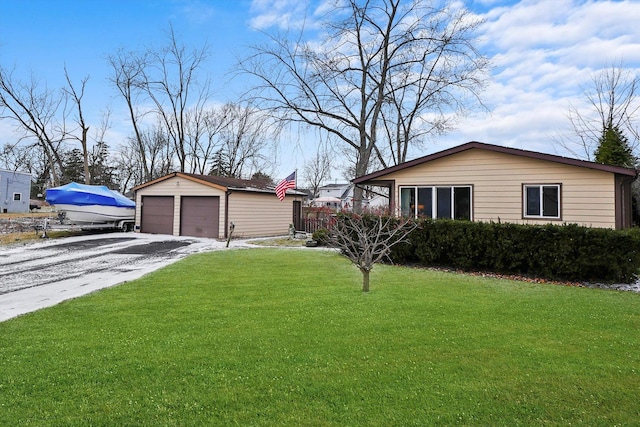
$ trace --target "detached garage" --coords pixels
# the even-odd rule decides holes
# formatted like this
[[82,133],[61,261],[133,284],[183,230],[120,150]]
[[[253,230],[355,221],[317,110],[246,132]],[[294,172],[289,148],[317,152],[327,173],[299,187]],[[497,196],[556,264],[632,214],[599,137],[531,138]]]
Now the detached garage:
[[217,238],[227,238],[230,224],[234,225],[233,237],[257,237],[282,235],[287,234],[290,224],[299,224],[304,193],[288,190],[283,201],[278,200],[274,189],[267,186],[262,182],[204,175],[199,175],[176,172],[135,187],[136,209],[136,230],[143,233],[168,234],[172,235]]

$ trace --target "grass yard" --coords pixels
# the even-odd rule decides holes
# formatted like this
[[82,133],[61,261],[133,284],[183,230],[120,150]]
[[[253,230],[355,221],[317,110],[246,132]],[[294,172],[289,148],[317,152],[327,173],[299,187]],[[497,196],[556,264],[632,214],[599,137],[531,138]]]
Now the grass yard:
[[199,425],[282,426],[405,426],[459,425],[496,426],[541,425],[627,426],[640,424],[640,294],[518,282],[380,265],[372,272],[371,293],[362,294],[360,273],[349,262],[333,252],[283,249],[253,249],[197,254],[136,281],[5,322],[0,323],[0,425],[105,426],[194,426]]

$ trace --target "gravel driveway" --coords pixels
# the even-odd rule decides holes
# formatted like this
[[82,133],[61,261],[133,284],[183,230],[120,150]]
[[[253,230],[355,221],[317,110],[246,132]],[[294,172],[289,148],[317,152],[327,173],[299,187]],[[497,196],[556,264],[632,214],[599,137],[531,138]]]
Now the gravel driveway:
[[[107,287],[136,279],[193,253],[224,249],[227,243],[211,239],[206,239],[135,233],[110,233],[105,234],[78,236],[35,243],[27,245],[0,247],[0,322],[8,319]],[[246,246],[244,241],[233,241],[231,247]]]

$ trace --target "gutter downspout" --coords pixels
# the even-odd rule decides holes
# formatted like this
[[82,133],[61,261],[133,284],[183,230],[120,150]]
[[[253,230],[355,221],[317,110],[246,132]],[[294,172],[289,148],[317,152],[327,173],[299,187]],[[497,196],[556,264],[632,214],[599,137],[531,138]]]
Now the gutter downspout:
[[228,216],[229,210],[229,197],[232,191],[231,189],[227,189],[225,193],[225,199],[224,220],[224,239],[228,238],[228,234],[229,220]]
[[615,179],[616,183],[615,196],[615,229],[625,229],[633,227],[633,193],[632,188],[633,182],[638,178],[638,172],[636,169],[636,175],[632,177],[628,176],[617,175]]

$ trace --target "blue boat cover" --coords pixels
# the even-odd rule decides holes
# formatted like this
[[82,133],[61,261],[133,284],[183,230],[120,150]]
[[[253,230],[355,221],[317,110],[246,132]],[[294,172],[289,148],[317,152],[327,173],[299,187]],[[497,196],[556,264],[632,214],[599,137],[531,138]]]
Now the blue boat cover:
[[135,203],[121,194],[111,190],[104,186],[86,185],[73,182],[63,186],[47,189],[45,199],[50,205],[65,204],[80,206],[95,205],[123,207],[135,207]]

